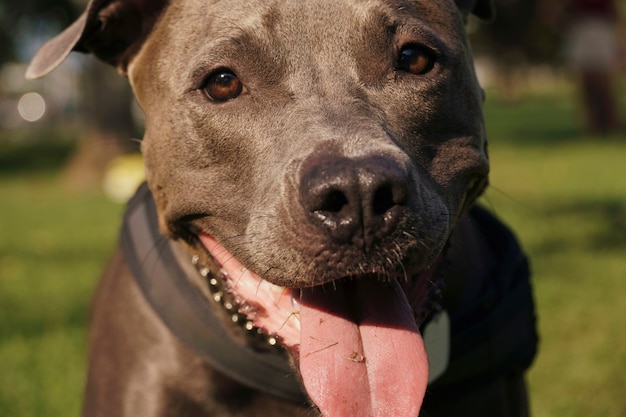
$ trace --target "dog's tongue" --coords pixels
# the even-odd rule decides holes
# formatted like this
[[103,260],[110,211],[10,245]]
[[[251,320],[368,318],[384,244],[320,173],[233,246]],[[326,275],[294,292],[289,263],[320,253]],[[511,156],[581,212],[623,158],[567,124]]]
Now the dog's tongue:
[[301,330],[299,366],[305,387],[309,395],[325,417],[380,417],[384,416],[407,417],[417,417],[424,397],[428,378],[428,362],[423,340],[416,325],[410,304],[397,281],[385,283],[364,280],[338,283],[333,287],[315,287],[302,290],[300,312]]

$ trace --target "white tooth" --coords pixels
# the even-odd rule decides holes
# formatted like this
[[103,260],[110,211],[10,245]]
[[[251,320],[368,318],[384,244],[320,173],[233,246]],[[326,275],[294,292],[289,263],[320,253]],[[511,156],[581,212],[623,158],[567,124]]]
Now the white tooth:
[[295,326],[297,330],[301,330],[301,324],[300,315],[300,311],[298,310],[296,310],[291,313],[290,318],[293,325],[295,325]]
[[246,321],[245,328],[248,330],[253,330],[254,328],[254,324],[250,321],[248,321],[247,323]]
[[222,298],[222,293],[220,292],[216,293],[215,293],[213,297],[216,302],[220,302]]
[[236,321],[237,323],[239,319],[239,315],[237,314],[233,314],[231,317],[232,321],[236,323]]
[[217,286],[218,282],[216,278],[212,278],[209,280],[209,284],[213,286]]
[[227,301],[224,305],[224,306],[227,310],[231,310],[233,307],[232,303],[228,302]]
[[210,271],[208,268],[203,268],[200,270],[200,274],[204,277],[207,277],[209,275]]
[[199,260],[199,256],[197,255],[193,255],[191,260],[193,265],[197,265],[197,264]]
[[268,339],[268,343],[272,346],[276,345],[277,343],[277,339],[274,337],[269,337]]
[[[246,305],[241,305],[238,311],[242,314],[247,315],[250,311],[250,307]],[[236,298],[235,302],[241,304],[241,300],[237,299]]]
[[282,294],[285,290],[285,288],[283,287],[279,286],[269,283],[271,292],[279,294]]

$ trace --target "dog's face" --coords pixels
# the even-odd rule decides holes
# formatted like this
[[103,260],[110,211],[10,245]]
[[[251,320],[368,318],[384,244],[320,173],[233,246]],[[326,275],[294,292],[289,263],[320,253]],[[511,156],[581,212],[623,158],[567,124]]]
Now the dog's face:
[[178,0],[165,5],[119,2],[91,7],[89,19],[102,21],[103,32],[132,18],[141,18],[145,26],[122,30],[114,42],[105,43],[84,29],[74,40],[80,48],[92,50],[126,71],[139,103],[146,115],[146,131],[142,145],[149,185],[155,197],[164,233],[202,248],[223,271],[222,278],[249,319],[269,333],[276,334],[297,360],[308,393],[325,415],[350,415],[352,408],[365,415],[417,415],[427,380],[426,356],[417,326],[426,306],[432,270],[458,218],[484,188],[488,171],[481,91],[476,80],[459,6],[451,0],[381,1],[332,0],[238,1]]
[[[484,180],[487,168],[481,109],[481,92],[476,82],[460,16],[452,2],[432,5],[342,1],[236,2],[209,4],[204,1],[183,1],[168,7],[136,58],[129,65],[129,77],[146,116],[146,132],[142,147],[146,159],[149,183],[157,199],[164,228],[176,237],[185,229],[208,231],[248,267],[279,286],[307,286],[363,271],[400,269],[400,264],[386,261],[393,246],[394,259],[419,256],[416,268],[423,269],[439,253],[475,182]],[[317,165],[355,164],[366,169],[373,157],[407,177],[407,209],[399,216],[397,227],[384,237],[366,236],[362,245],[337,243],[312,218],[301,189]],[[342,265],[331,262],[322,253],[331,253],[343,260]]]

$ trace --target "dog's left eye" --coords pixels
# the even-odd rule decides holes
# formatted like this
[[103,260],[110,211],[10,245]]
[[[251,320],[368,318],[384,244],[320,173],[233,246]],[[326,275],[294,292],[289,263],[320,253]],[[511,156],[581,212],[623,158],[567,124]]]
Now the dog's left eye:
[[415,44],[409,44],[401,49],[399,54],[397,66],[399,70],[411,73],[417,75],[422,75],[432,70],[435,64],[435,54],[423,46]]
[[207,78],[202,89],[209,98],[219,102],[224,102],[235,98],[242,94],[243,90],[243,85],[237,75],[231,71],[226,69],[222,69],[214,72]]

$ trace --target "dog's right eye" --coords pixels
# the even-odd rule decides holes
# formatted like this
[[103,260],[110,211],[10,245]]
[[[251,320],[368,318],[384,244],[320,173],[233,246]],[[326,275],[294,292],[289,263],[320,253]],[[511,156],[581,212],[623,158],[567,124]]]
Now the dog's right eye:
[[400,51],[397,65],[400,70],[417,75],[423,75],[430,71],[435,66],[435,54],[430,50],[423,46],[416,44],[409,44],[402,48]]
[[214,101],[223,102],[236,98],[242,94],[243,90],[243,85],[237,75],[231,71],[226,69],[222,69],[214,72],[208,76],[202,89],[207,96]]

